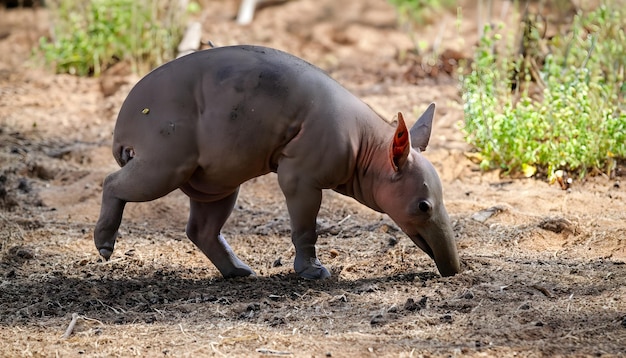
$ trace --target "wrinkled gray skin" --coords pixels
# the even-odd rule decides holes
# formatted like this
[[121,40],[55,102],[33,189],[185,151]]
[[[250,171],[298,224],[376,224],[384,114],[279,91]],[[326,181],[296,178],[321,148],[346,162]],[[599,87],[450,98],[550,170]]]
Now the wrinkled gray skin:
[[400,113],[397,128],[380,118],[373,110],[320,70],[301,59],[273,49],[249,46],[234,46],[197,52],[171,62],[155,70],[136,84],[121,108],[114,132],[113,155],[122,168],[106,177],[104,182],[101,212],[94,232],[95,246],[107,261],[112,254],[126,202],[149,202],[179,188],[190,198],[190,215],[186,230],[188,236],[226,277],[254,275],[254,271],[237,257],[220,232],[234,206],[240,184],[252,178],[276,171],[280,187],[285,197],[291,221],[292,239],[296,252],[294,267],[299,276],[314,279],[325,278],[331,275],[316,257],[316,219],[322,199],[322,189],[331,189],[352,197],[376,211],[387,213],[416,244],[433,259],[443,277],[460,272],[459,259],[450,222],[442,201],[442,187],[435,169],[420,153],[428,143],[434,110],[432,104],[408,134]]

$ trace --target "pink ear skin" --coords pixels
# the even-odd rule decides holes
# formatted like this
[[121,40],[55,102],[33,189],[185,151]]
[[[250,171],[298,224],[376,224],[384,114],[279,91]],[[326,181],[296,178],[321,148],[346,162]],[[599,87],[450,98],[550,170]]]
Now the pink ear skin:
[[391,144],[389,156],[393,169],[397,172],[403,167],[406,162],[410,152],[411,146],[411,142],[408,129],[407,129],[402,113],[398,112],[398,124]]

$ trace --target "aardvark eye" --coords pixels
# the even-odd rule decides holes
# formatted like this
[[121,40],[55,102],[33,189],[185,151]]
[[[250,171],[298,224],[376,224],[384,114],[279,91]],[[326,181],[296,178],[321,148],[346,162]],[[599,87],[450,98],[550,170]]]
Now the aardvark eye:
[[423,201],[419,201],[418,206],[419,210],[424,213],[428,213],[431,209],[432,207],[430,203],[428,201],[422,200]]

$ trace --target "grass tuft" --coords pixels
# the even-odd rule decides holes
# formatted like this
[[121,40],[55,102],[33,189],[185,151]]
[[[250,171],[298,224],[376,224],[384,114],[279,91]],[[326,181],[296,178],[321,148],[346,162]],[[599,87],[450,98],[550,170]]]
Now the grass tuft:
[[120,61],[129,61],[134,72],[141,74],[176,57],[176,48],[182,36],[185,24],[185,9],[180,7],[180,1],[172,0],[139,1],[129,0],[97,0],[89,1],[67,0],[45,2],[50,10],[53,25],[50,38],[40,38],[40,47],[47,64],[52,66],[57,73],[68,73],[83,76],[97,76],[112,65]]

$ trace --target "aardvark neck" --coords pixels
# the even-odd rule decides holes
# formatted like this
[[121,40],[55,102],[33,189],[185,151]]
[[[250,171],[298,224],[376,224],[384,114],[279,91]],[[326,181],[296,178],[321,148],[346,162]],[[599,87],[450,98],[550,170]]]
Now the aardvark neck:
[[388,154],[389,148],[389,142],[393,136],[393,128],[377,117],[378,125],[374,125],[361,133],[361,139],[357,155],[355,171],[350,181],[335,190],[341,193],[352,197],[361,203],[378,212],[383,212],[376,200],[376,193],[381,182],[388,174],[390,166]]

